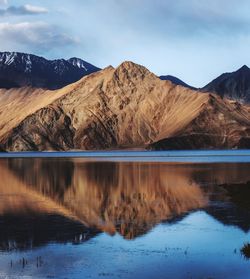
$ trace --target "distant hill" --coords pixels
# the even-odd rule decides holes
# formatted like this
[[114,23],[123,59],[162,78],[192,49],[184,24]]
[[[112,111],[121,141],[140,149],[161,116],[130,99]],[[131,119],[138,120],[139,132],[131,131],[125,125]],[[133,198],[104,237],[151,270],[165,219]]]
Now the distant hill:
[[225,73],[221,75],[215,79],[203,88],[202,87],[201,91],[206,92],[212,92],[217,94],[221,97],[224,98],[228,98],[243,103],[250,103],[250,69],[245,65],[236,71],[231,73]]
[[163,75],[158,77],[162,80],[168,80],[177,85],[179,85],[192,89],[196,89],[196,88],[189,85],[184,82],[178,78],[174,76],[170,75]]
[[72,58],[68,60],[61,59],[55,60],[50,60],[34,55],[15,52],[0,52],[0,88],[15,88],[27,86],[31,86],[36,88],[55,89],[61,88],[80,79],[84,76],[97,71],[100,69],[78,58]]

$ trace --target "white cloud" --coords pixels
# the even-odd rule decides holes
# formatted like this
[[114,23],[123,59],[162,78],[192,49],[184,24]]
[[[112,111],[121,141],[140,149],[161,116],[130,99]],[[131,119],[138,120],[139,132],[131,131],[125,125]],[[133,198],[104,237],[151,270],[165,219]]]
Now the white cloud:
[[34,13],[47,13],[48,11],[46,8],[38,6],[35,6],[27,4],[25,6],[24,4],[24,9],[28,12],[36,14]]
[[48,24],[44,22],[23,22],[14,24],[5,22],[6,23],[0,23],[0,34],[1,48],[8,50],[18,50],[26,52],[37,52],[41,53],[46,52],[59,48],[65,48],[65,47],[77,44],[77,39],[73,38],[62,32],[62,30],[56,26]]
[[0,0],[0,5],[7,5],[8,3],[8,1],[6,0]]
[[4,9],[0,9],[0,15],[4,16],[15,15],[34,15],[47,13],[48,11],[46,8],[38,6],[28,5],[29,4],[22,6],[10,6]]

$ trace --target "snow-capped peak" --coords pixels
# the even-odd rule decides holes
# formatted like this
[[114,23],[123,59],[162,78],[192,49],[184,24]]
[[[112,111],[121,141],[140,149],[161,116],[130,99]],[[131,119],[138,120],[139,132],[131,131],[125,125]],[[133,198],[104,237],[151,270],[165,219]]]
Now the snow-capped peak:
[[74,82],[78,80],[84,76],[97,71],[100,69],[78,58],[72,58],[68,60],[63,59],[49,60],[42,57],[31,54],[28,54],[16,52],[0,52],[0,88],[7,88],[27,86],[39,87],[40,88],[57,89]]
[[86,71],[88,70],[85,65],[85,61],[83,61],[83,60],[79,58],[74,57],[69,59],[68,58],[68,62],[72,64],[74,66],[79,68],[80,69],[84,69]]

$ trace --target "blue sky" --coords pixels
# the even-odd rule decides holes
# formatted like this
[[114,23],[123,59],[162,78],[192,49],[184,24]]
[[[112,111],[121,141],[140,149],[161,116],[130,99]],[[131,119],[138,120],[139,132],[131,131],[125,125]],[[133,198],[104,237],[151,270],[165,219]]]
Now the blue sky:
[[250,65],[250,53],[249,49],[250,41],[250,0],[110,0],[0,0],[0,51],[18,51],[32,53],[50,58],[66,58],[77,56],[101,68],[110,65],[116,66],[128,59],[145,66],[158,75],[165,74],[172,74],[194,86],[203,86],[221,73],[235,70],[245,64]]

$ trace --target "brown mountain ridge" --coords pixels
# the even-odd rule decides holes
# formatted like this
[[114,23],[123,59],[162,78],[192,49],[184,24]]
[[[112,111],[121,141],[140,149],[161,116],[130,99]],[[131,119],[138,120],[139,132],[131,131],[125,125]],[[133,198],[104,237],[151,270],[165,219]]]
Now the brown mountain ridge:
[[250,118],[249,107],[220,97],[214,94],[200,92],[160,79],[144,67],[131,62],[125,62],[116,68],[110,66],[98,72],[88,75],[77,82],[55,91],[27,88],[4,90],[0,90],[0,110],[1,120],[0,143],[6,151],[81,150],[136,148],[163,149],[244,148],[250,147]]

